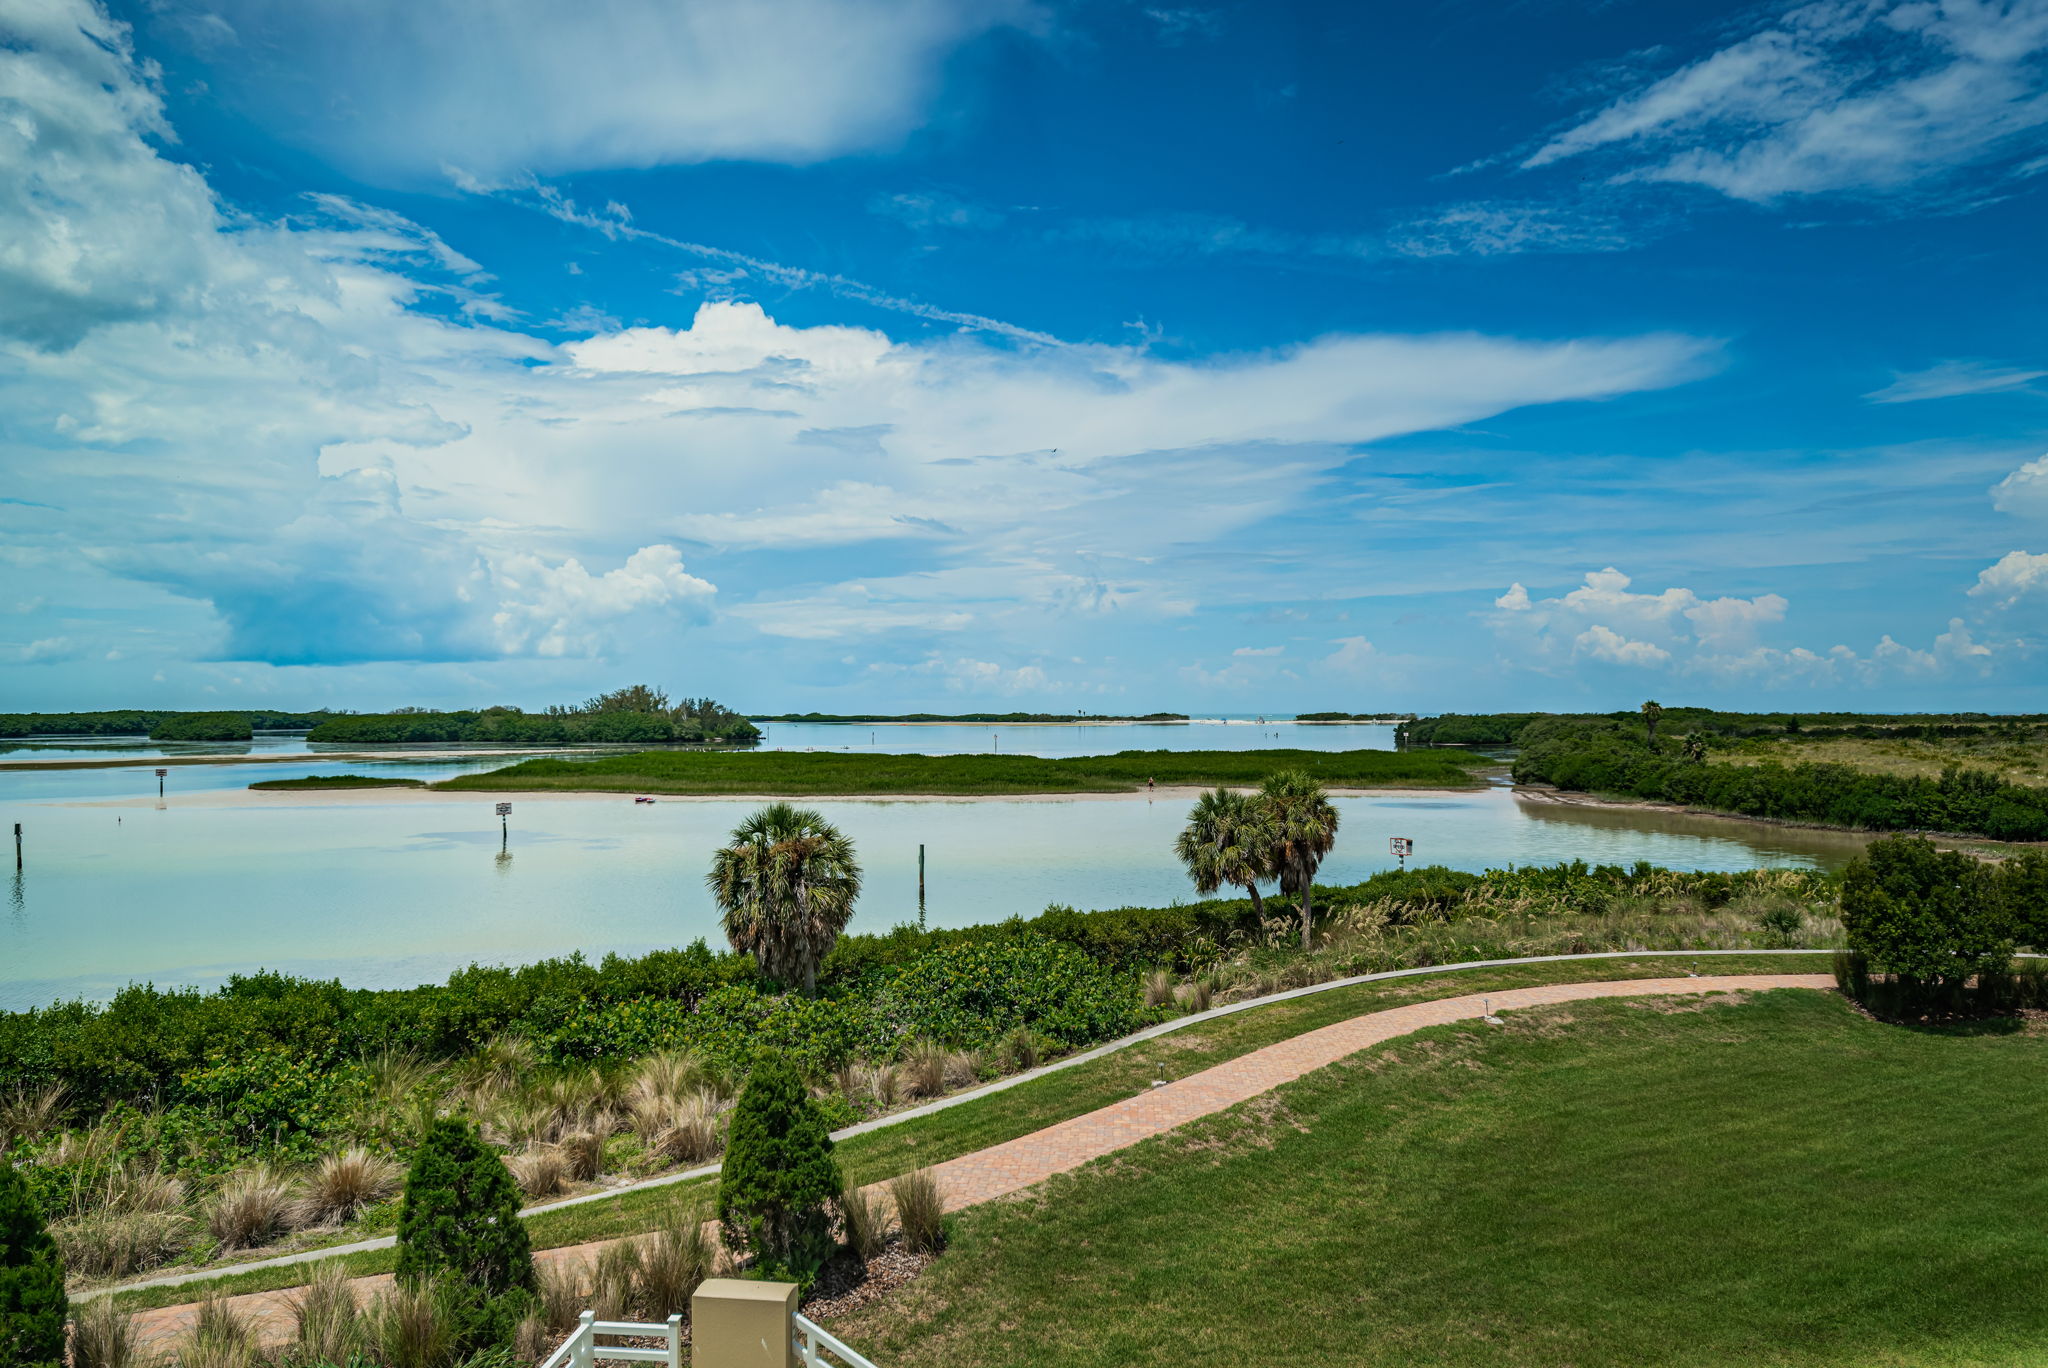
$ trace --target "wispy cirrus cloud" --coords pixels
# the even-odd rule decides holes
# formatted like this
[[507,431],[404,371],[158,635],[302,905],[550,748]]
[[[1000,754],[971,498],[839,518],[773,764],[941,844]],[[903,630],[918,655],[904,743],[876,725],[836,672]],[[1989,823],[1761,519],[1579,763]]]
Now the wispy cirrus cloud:
[[2048,1],[2029,0],[1816,0],[1791,7],[1745,37],[1623,95],[1544,142],[1520,161],[1525,171],[1596,156],[1607,158],[1615,181],[1689,184],[1758,204],[1826,194],[1894,194],[1930,188],[1958,169],[2003,161],[2030,175],[2048,131]]
[[2048,377],[2048,370],[2030,370],[1974,360],[1948,360],[1919,371],[1896,373],[1892,382],[1862,396],[1873,403],[1892,404],[2029,389],[2035,381]]

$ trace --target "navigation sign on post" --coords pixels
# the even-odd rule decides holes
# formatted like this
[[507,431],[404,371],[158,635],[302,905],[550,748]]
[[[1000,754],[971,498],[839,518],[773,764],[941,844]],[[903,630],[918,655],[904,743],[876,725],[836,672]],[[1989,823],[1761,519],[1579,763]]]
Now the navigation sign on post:
[[508,817],[512,809],[511,802],[497,802],[495,809],[496,813],[502,817]]
[[1413,853],[1413,839],[1404,837],[1391,837],[1390,842],[1390,853],[1394,854],[1400,862],[1400,868],[1405,872],[1405,859]]
[[159,796],[161,801],[164,795],[164,781],[168,772],[167,768],[159,767],[155,769],[155,775],[159,780]]

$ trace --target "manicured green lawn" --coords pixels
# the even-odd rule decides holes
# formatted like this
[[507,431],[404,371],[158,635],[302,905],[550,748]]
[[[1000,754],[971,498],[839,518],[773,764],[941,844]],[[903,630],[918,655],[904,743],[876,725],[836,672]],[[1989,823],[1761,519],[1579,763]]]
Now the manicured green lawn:
[[456,777],[434,785],[437,789],[495,791],[529,790],[699,794],[854,795],[923,794],[984,795],[1136,791],[1151,780],[1160,785],[1255,785],[1278,769],[1305,769],[1332,787],[1477,787],[1474,769],[1488,762],[1461,752],[1363,750],[1330,752],[1278,749],[1240,752],[1128,751],[1113,755],[1053,759],[1016,755],[887,755],[798,752],[662,751],[608,756],[592,760],[534,759],[493,771]]
[[952,1250],[902,1296],[831,1327],[888,1368],[991,1365],[1574,1365],[1936,1365],[2048,1363],[2048,1036],[2029,1034],[1940,1035],[1874,1024],[1830,994],[1791,990],[1747,998],[1592,1002],[1511,1014],[1502,1029],[1471,1023],[1423,1031],[1048,1185],[1032,1198],[963,1213]]
[[[1357,1015],[1415,1001],[1555,982],[1682,976],[1692,961],[1671,956],[1524,964],[1362,984],[1261,1006],[1189,1027],[961,1105],[846,1140],[837,1146],[836,1157],[847,1177],[866,1184],[1006,1141],[1141,1092],[1155,1079],[1180,1078],[1255,1049]],[[534,1248],[553,1248],[651,1230],[662,1225],[678,1201],[712,1202],[715,1177],[632,1192],[526,1218]],[[199,1284],[116,1293],[120,1305],[129,1310],[180,1304],[214,1291],[229,1295],[303,1285],[314,1264],[224,1273]],[[1829,955],[1805,956],[1707,956],[1696,961],[1704,974],[1826,972]],[[387,1272],[395,1266],[395,1253],[387,1248],[338,1257],[353,1276]]]

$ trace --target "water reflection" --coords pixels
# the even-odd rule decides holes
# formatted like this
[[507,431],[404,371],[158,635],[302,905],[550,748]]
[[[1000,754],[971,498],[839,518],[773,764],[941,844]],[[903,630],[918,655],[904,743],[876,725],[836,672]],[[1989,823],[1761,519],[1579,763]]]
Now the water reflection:
[[[636,804],[626,797],[521,798],[518,868],[490,799],[345,799],[231,806],[188,803],[126,809],[126,827],[105,808],[44,803],[34,807],[38,876],[32,888],[17,880],[0,931],[0,1007],[20,1008],[78,994],[103,998],[131,979],[206,986],[258,966],[341,979],[354,986],[407,986],[473,962],[510,963],[569,953],[633,953],[719,936],[719,915],[702,882],[711,854],[754,805],[724,800]],[[1188,805],[1182,794],[1134,799],[811,801],[856,842],[868,877],[852,929],[872,932],[918,919],[921,887],[929,925],[950,927],[1034,915],[1055,902],[1083,908],[1165,904],[1193,896],[1172,846]],[[1339,797],[1340,841],[1323,868],[1327,883],[1349,883],[1394,866],[1390,837],[1415,840],[1411,862],[1471,869],[1571,860],[1717,869],[1838,864],[1856,851],[1857,838],[1654,812],[1531,804],[1493,788],[1472,793]]]
[[1757,854],[1759,863],[1809,862],[1823,868],[1839,868],[1861,853],[1873,835],[1757,823],[1742,819],[1659,809],[1610,806],[1570,801],[1521,799],[1521,814],[1537,823],[1622,834],[1631,837],[1654,833],[1720,843],[1733,842]]

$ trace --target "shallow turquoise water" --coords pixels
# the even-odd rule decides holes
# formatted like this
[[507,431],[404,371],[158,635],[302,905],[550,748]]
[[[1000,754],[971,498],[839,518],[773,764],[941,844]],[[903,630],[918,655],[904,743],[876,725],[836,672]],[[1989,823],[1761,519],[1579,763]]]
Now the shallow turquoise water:
[[[752,805],[722,800],[636,804],[625,798],[516,798],[505,851],[489,796],[225,806],[194,789],[174,787],[160,809],[146,770],[33,775],[35,794],[21,793],[21,774],[0,775],[0,820],[26,824],[27,868],[0,884],[0,1007],[18,1008],[76,995],[103,997],[130,980],[211,986],[231,973],[265,966],[378,987],[431,981],[468,962],[517,962],[571,952],[635,952],[717,935],[717,920],[701,885],[712,849]],[[857,842],[868,876],[854,928],[873,930],[916,918],[916,848],[926,845],[930,923],[965,925],[1038,912],[1053,902],[1085,907],[1164,903],[1192,896],[1170,847],[1187,805],[1179,798],[1013,801],[816,801]],[[1850,838],[1631,812],[1533,806],[1494,792],[1339,798],[1344,828],[1323,878],[1344,883],[1389,866],[1388,837],[1414,838],[1418,860],[1475,869],[1569,859],[1709,868],[1834,864],[1857,846]],[[196,784],[195,770],[172,770],[172,785]],[[229,767],[277,777],[286,766]],[[249,782],[208,769],[207,781]]]

